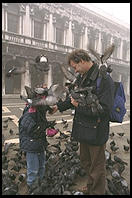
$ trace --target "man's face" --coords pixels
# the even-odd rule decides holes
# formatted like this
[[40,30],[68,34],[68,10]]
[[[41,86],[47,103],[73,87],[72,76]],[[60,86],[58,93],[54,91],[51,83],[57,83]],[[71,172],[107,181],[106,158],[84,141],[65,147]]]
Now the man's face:
[[81,74],[85,73],[84,72],[84,61],[81,60],[79,63],[77,63],[71,60],[70,63],[70,65],[73,69],[74,67],[75,72],[77,73],[77,72]]

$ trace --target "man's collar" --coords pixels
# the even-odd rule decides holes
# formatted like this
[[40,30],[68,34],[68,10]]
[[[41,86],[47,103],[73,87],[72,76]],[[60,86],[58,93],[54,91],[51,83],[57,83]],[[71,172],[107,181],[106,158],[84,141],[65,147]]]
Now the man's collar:
[[93,81],[95,81],[96,77],[97,78],[99,71],[98,65],[94,63],[93,67],[94,65],[94,69],[90,76],[90,79]]
[[96,79],[99,72],[99,69],[97,64],[95,63],[94,62],[92,66],[83,76],[83,77],[85,80],[88,76],[90,80],[94,81]]

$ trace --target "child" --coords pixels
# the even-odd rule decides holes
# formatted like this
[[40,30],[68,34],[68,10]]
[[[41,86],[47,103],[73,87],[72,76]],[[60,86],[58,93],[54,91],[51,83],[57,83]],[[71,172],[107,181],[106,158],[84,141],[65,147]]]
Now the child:
[[[29,193],[31,193],[31,192],[38,182],[40,184],[44,176],[45,170],[45,161],[46,159],[45,154],[45,150],[47,145],[46,134],[46,129],[48,126],[48,122],[46,118],[46,113],[49,109],[48,105],[42,106],[37,106],[33,107],[33,106],[27,104],[23,112],[23,114],[19,120],[19,133],[20,145],[20,149],[26,153],[27,169],[27,184],[29,188]],[[39,96],[42,97],[44,96]]]

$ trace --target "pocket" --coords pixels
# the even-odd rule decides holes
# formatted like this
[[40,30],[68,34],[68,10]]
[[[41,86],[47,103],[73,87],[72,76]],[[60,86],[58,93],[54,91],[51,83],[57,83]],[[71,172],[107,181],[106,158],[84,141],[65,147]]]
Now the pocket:
[[83,143],[83,142],[85,143],[94,144],[97,138],[97,124],[93,123],[86,123],[80,122],[76,122],[74,126],[73,124],[74,137],[76,140]]

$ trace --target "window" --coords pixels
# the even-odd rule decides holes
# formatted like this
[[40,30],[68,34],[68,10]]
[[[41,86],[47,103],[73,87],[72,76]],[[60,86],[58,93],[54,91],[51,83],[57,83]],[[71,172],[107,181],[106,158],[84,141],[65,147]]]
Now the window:
[[34,21],[34,37],[39,39],[43,39],[43,28],[44,28],[42,23],[38,21]]
[[76,48],[80,48],[80,34],[78,34],[74,32],[74,47]]
[[56,27],[56,43],[60,44],[64,44],[64,30],[60,28]]
[[19,33],[19,16],[14,14],[8,13],[8,21],[7,22],[8,26],[7,30],[10,32]]

